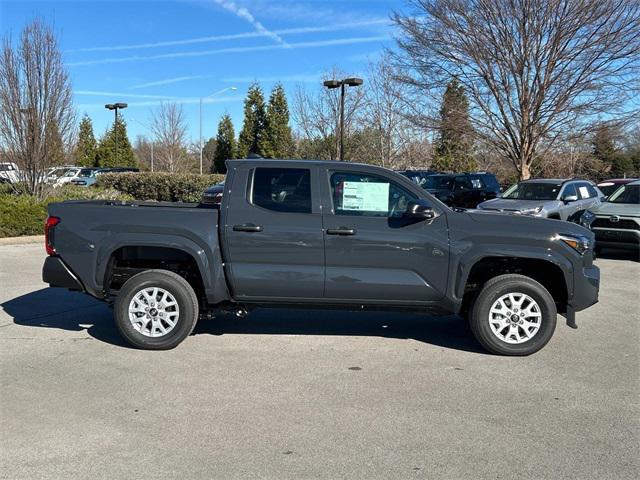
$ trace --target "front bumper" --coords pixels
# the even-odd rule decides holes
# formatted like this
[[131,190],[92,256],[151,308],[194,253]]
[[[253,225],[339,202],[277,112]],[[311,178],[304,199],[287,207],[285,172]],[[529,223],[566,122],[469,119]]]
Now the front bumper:
[[600,271],[597,266],[591,265],[582,268],[582,272],[576,272],[574,280],[574,294],[569,304],[575,311],[581,311],[593,305],[598,302],[600,279]]
[[50,256],[45,259],[45,261],[42,272],[42,279],[52,287],[60,287],[80,291],[86,291],[82,283],[70,269],[65,264],[60,257]]

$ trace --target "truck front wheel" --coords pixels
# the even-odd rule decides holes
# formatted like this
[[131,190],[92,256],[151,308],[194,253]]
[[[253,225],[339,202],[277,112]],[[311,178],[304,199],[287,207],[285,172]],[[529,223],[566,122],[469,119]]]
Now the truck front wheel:
[[513,274],[496,276],[485,284],[474,303],[469,320],[472,332],[481,345],[489,351],[496,354],[514,356],[522,356],[535,353],[546,345],[555,331],[557,312],[553,297],[541,284],[526,276]]
[[152,350],[164,350],[174,348],[192,332],[198,318],[199,309],[196,295],[190,284],[181,276],[166,270],[147,270],[128,279],[121,289],[115,303],[114,314],[117,328],[126,341],[137,348]]

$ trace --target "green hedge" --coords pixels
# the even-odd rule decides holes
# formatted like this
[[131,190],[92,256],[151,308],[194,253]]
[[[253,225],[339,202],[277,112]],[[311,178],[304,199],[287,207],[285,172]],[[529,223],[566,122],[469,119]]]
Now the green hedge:
[[200,201],[203,191],[208,187],[223,180],[225,175],[172,174],[168,173],[159,173],[142,172],[138,173],[119,173],[103,174],[99,176],[97,183],[98,187],[111,188],[130,195],[138,200],[196,202]]
[[68,200],[80,199],[97,200],[132,200],[131,196],[123,194],[113,189],[95,188],[86,188],[69,185],[55,189],[53,196],[40,200],[33,196],[21,194],[12,194],[0,191],[0,237],[7,237],[42,234],[44,221],[47,215],[46,207],[50,203]]

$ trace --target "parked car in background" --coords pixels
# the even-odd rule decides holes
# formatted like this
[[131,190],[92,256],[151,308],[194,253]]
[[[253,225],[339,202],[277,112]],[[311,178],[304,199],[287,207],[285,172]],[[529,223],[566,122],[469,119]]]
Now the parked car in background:
[[477,209],[527,215],[560,220],[571,220],[578,217],[585,211],[599,206],[604,195],[590,181],[579,179],[531,179],[511,186],[501,197],[481,203]]
[[204,191],[202,196],[201,203],[208,205],[217,205],[221,204],[223,196],[224,188],[224,181],[209,187]]
[[427,181],[427,177],[430,175],[436,174],[437,172],[429,170],[399,170],[397,172],[413,181],[418,185],[423,187]]
[[600,251],[603,247],[640,249],[640,179],[619,186],[601,205],[589,210],[594,216],[590,223],[590,228],[594,232],[596,240],[596,249]]
[[79,186],[89,186],[95,183],[97,179],[95,174],[102,169],[96,168],[82,168],[78,175],[71,180],[70,183]]
[[4,183],[16,183],[20,181],[21,177],[19,169],[15,163],[7,162],[0,162],[0,181]]
[[49,168],[46,172],[44,178],[44,182],[48,184],[55,184],[60,177],[61,177],[70,169],[79,168],[72,165],[65,165],[63,166],[57,166]]
[[475,208],[480,203],[490,199],[496,198],[500,193],[500,187],[495,175],[484,172],[476,173],[444,174],[431,174],[426,176],[426,181],[421,186],[444,203],[451,207],[468,208]]
[[620,186],[631,182],[638,179],[630,178],[626,178],[622,179],[618,178],[619,179],[611,179],[605,180],[597,184],[598,189],[607,197],[617,190]]
[[111,168],[83,168],[79,174],[71,180],[72,184],[79,186],[87,187],[95,184],[99,176],[105,173],[119,173],[138,172],[139,168],[123,167],[115,167]]
[[77,167],[72,167],[67,169],[64,173],[55,180],[54,186],[60,186],[70,182],[78,176],[83,168]]

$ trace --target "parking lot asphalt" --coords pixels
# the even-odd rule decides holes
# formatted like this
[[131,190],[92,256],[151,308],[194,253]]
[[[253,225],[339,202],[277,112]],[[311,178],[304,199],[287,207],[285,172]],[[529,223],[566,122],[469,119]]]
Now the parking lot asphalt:
[[45,256],[41,245],[0,245],[0,479],[150,478],[286,478],[581,479],[636,479],[640,474],[640,264],[622,257],[597,260],[602,272],[600,303],[577,316],[579,330],[572,331],[560,320],[554,337],[543,351],[526,358],[506,358],[485,354],[473,339],[464,322],[456,317],[430,318],[416,314],[258,310],[243,319],[226,316],[200,323],[194,334],[175,350],[163,352],[138,351],[125,346],[115,330],[110,308],[85,295],[45,287],[39,273]]

